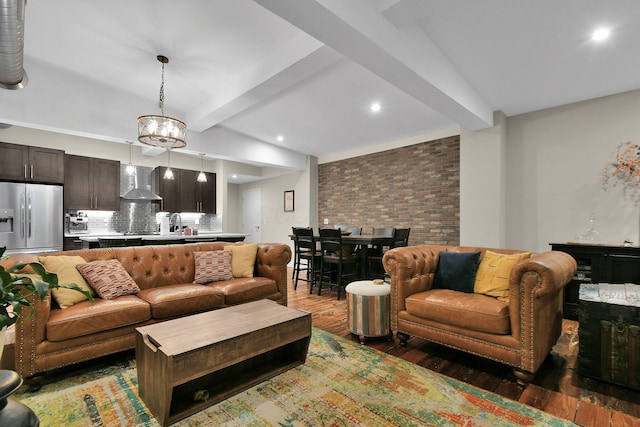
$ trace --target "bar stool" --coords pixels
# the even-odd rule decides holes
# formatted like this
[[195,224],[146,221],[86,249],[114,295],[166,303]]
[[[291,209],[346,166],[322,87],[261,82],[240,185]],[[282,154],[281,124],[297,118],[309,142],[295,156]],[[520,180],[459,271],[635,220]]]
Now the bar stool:
[[346,286],[347,312],[347,326],[349,331],[354,334],[359,336],[360,342],[363,345],[366,337],[376,337],[391,336],[390,327],[390,284],[377,280],[373,281],[367,280],[362,281],[355,281]]
[[[310,293],[312,293],[313,287],[316,283],[316,277],[318,273],[320,264],[320,254],[316,250],[316,241],[313,233],[313,229],[309,227],[293,227],[295,252],[294,257],[294,290],[297,290],[298,280],[308,281],[310,288]],[[306,278],[300,278],[300,270],[306,270]]]

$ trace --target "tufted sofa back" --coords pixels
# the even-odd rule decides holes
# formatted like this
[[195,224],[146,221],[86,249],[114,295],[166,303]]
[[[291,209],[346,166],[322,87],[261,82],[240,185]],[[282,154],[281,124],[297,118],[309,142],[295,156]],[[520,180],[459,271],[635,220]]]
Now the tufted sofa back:
[[88,262],[99,260],[117,259],[124,267],[141,289],[147,289],[161,286],[188,283],[193,282],[195,273],[194,252],[199,251],[223,250],[224,246],[233,244],[222,242],[205,242],[189,244],[161,245],[102,248],[75,250],[55,253],[46,255],[57,255],[80,256]]

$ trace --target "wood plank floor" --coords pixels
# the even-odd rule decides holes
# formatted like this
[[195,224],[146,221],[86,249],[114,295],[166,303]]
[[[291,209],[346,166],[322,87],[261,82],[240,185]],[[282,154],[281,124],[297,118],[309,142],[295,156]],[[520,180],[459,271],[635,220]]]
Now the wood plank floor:
[[[543,411],[588,427],[640,426],[640,392],[580,376],[577,372],[578,336],[578,322],[565,320],[563,324],[563,332],[554,349],[538,372],[533,382],[525,388],[518,385],[510,367],[417,338],[411,338],[406,346],[401,346],[394,341],[385,339],[368,339],[365,345],[483,389],[537,408]],[[346,299],[337,300],[335,291],[323,289],[321,296],[309,294],[309,285],[299,280],[298,290],[293,290],[293,281],[289,282],[288,306],[312,312],[313,326],[357,342],[358,338],[348,331],[346,325]]]

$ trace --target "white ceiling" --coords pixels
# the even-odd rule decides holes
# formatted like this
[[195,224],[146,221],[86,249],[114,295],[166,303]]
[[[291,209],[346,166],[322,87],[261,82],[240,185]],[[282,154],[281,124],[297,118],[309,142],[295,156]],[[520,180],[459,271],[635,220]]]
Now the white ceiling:
[[[29,0],[26,8],[24,64],[30,83],[19,91],[0,91],[0,121],[121,142],[135,139],[136,116],[160,112],[157,106],[161,67],[155,56],[161,54],[170,58],[165,70],[165,112],[188,123],[187,153],[205,152],[208,158],[223,158],[249,164],[297,169],[304,166],[304,155],[325,156],[459,125],[475,130],[491,126],[492,112],[500,110],[509,116],[640,88],[640,2],[633,0],[482,0],[185,0],[113,0],[109,1]],[[602,44],[590,41],[591,32],[601,25],[611,28],[611,38]],[[373,100],[381,103],[382,110],[374,115],[368,108]]]

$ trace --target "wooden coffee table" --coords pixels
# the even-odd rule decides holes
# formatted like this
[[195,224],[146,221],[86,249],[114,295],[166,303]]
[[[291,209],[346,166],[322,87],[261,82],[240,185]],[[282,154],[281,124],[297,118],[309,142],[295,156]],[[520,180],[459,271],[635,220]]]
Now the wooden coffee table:
[[162,426],[173,423],[305,362],[311,334],[311,314],[283,306],[269,300],[262,300],[136,328],[136,360],[140,396]]

